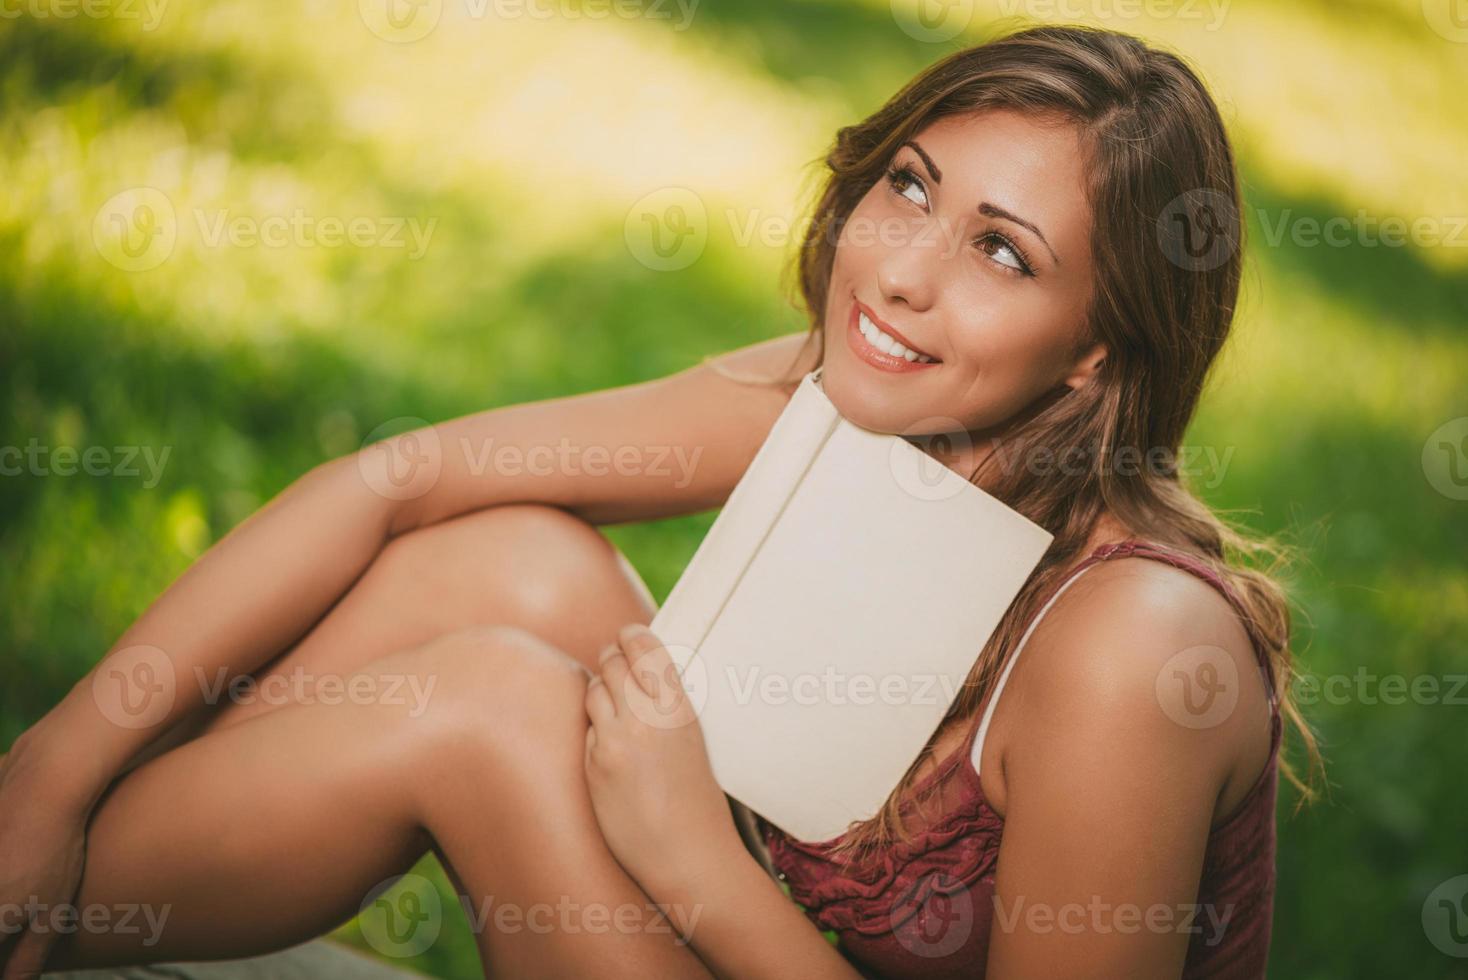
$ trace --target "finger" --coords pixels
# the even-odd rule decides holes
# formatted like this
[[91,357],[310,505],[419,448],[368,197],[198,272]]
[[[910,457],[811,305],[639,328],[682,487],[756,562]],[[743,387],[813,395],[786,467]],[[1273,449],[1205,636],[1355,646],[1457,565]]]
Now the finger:
[[606,690],[609,694],[619,715],[626,706],[629,686],[636,687],[636,682],[631,678],[629,663],[624,653],[618,648],[601,662],[601,676]]
[[642,692],[665,709],[675,707],[685,694],[677,669],[665,645],[648,629],[638,624],[631,624],[622,632],[623,646],[627,651],[632,674]]
[[613,642],[603,648],[598,657],[598,663],[600,664],[605,662],[607,658],[619,652],[621,648],[617,642]]
[[619,629],[617,640],[618,644],[634,662],[641,656],[651,650],[662,646],[660,639],[645,625],[635,622],[626,624]]
[[616,718],[616,707],[601,676],[593,676],[588,683],[585,698],[585,707],[592,724],[592,731],[596,725],[609,723]]

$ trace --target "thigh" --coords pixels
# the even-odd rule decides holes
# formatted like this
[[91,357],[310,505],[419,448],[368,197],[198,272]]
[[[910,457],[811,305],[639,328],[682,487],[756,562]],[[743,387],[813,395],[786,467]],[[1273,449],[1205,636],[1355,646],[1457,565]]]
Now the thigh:
[[[583,777],[585,670],[568,656],[522,630],[470,629],[374,662],[356,675],[375,696],[336,704],[293,705],[198,738],[141,766],[115,783],[93,814],[87,866],[76,905],[107,914],[111,926],[128,913],[130,929],[81,930],[58,944],[52,968],[249,956],[285,947],[324,932],[377,903],[383,886],[435,846],[460,892],[483,959],[496,976],[707,976],[702,964],[670,931],[639,886],[622,871],[600,836]],[[385,693],[402,677],[431,692],[425,703]]]
[[214,684],[218,703],[177,726],[139,755],[136,765],[206,732],[216,731],[310,697],[318,684],[338,684],[351,672],[376,659],[473,626],[512,626],[536,634],[593,670],[599,652],[627,622],[650,622],[656,609],[653,598],[629,561],[595,527],[562,509],[521,503],[490,508],[401,535],[388,544],[359,580],[296,645],[256,672],[250,683],[231,689]]
[[[74,905],[97,922],[60,939],[50,962],[52,969],[250,956],[279,949],[321,934],[355,915],[361,898],[378,883],[407,869],[432,846],[410,789],[415,760],[429,756],[441,732],[407,705],[378,700],[330,705],[293,706],[193,740],[140,765],[114,781],[92,812],[88,827],[86,864]],[[410,655],[384,659],[363,672],[380,684],[416,667]]]

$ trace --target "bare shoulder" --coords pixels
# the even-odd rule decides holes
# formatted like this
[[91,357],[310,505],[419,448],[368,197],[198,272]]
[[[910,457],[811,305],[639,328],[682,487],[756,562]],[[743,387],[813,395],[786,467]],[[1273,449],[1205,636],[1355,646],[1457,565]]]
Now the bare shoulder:
[[783,377],[787,391],[792,390],[803,374],[813,369],[819,354],[818,343],[808,331],[801,331],[764,340],[725,352],[706,359],[704,363],[713,363],[727,373],[742,372],[764,378]]
[[[1251,640],[1237,612],[1220,591],[1198,576],[1159,561],[1134,556],[1101,561],[1075,580],[1035,628],[996,712],[996,730],[1025,733],[1023,738],[1004,738],[1002,771],[1007,775],[1030,765],[1063,764],[1088,745],[1105,745],[1104,765],[1120,770],[1137,766],[1166,780],[1180,791],[1186,786],[1216,794],[1218,814],[1229,812],[1267,761],[1270,737],[1268,696]],[[1001,728],[998,713],[1009,715]]]
[[804,332],[780,336],[707,357],[697,364],[664,380],[692,410],[715,406],[726,414],[732,412],[750,420],[760,441],[788,402],[802,377],[814,368],[819,357],[818,338],[812,341],[812,335]]

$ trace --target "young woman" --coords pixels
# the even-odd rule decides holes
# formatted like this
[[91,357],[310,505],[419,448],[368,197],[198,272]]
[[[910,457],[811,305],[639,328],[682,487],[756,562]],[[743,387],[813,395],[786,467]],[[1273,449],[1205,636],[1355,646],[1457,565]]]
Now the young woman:
[[[487,411],[393,439],[315,468],[213,547],[152,605],[89,676],[15,744],[0,769],[0,903],[113,907],[127,902],[170,911],[160,936],[83,929],[55,941],[50,968],[246,956],[304,941],[351,917],[373,890],[434,848],[470,906],[666,907],[690,943],[657,928],[480,929],[477,940],[488,973],[515,976],[1260,976],[1270,936],[1278,752],[1289,670],[1287,605],[1270,578],[1231,562],[1257,550],[1186,491],[1173,458],[1230,325],[1240,277],[1237,179],[1230,145],[1211,97],[1180,60],[1118,33],[1045,27],[957,53],[921,74],[869,119],[841,130],[797,269],[812,327],[640,385]],[[881,814],[831,842],[794,841],[769,825],[742,837],[648,622],[655,609],[646,588],[594,526],[696,512],[724,502],[801,377],[820,365],[825,392],[852,422],[909,438],[1054,534],[1053,546],[981,653],[952,712]],[[570,446],[673,450],[694,465],[474,474],[475,446],[545,451]],[[217,678],[338,678],[373,697],[206,700]],[[55,935],[32,928],[7,942],[8,977],[34,970]],[[1222,236],[1223,249],[1200,250],[1198,230]],[[769,860],[799,907],[762,867]]]

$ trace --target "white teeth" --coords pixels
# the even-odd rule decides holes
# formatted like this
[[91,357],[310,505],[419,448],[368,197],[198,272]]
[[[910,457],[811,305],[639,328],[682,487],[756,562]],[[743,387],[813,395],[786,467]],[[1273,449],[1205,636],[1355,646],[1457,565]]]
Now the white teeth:
[[935,360],[931,357],[912,351],[878,328],[864,312],[859,311],[858,327],[863,336],[876,348],[892,356],[900,356],[911,362],[930,363]]

